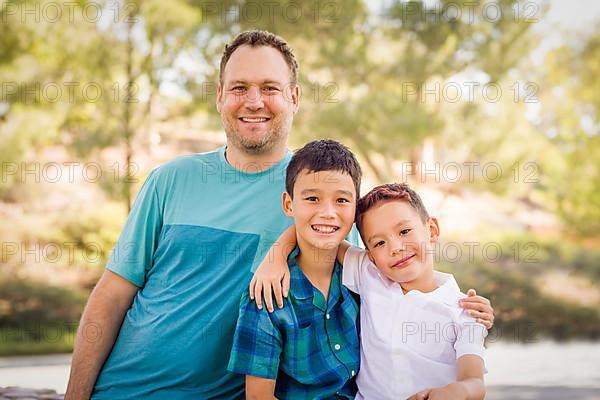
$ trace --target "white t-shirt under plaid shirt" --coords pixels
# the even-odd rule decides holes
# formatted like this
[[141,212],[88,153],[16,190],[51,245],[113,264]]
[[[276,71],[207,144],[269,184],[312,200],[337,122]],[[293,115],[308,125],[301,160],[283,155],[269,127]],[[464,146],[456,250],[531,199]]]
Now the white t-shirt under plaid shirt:
[[361,328],[361,362],[357,382],[359,392],[356,399],[404,399],[424,389],[444,386],[456,381],[457,361],[462,355],[472,354],[483,358],[486,329],[472,318],[458,304],[459,299],[466,297],[460,290],[452,275],[435,271],[434,275],[438,288],[428,293],[413,290],[404,294],[399,284],[386,278],[369,259],[363,249],[352,247],[346,253],[343,265],[343,285],[361,296],[360,324]]

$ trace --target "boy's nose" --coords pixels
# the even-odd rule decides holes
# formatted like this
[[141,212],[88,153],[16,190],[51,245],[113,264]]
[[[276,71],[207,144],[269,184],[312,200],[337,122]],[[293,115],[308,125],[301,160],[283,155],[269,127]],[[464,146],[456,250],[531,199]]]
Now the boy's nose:
[[320,209],[320,213],[321,217],[332,219],[335,217],[335,209],[334,205],[329,203],[330,202],[323,202]]

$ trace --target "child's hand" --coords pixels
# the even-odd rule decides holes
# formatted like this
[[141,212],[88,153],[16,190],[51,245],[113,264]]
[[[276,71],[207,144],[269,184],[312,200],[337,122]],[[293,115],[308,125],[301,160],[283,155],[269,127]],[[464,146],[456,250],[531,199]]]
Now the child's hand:
[[265,303],[269,312],[275,311],[273,307],[272,292],[275,297],[279,309],[283,307],[283,297],[287,297],[290,284],[290,277],[289,270],[287,263],[277,257],[271,259],[267,256],[261,263],[255,272],[249,286],[249,294],[251,299],[256,300],[257,308],[262,309],[262,297],[264,296]]
[[487,330],[492,328],[494,321],[494,311],[489,300],[484,297],[476,295],[476,291],[474,289],[470,289],[467,293],[468,297],[460,300],[459,302],[460,306],[468,310],[468,314],[472,317],[477,319],[477,322],[483,324]]
[[406,400],[467,400],[467,394],[457,386],[451,384],[447,386],[439,388],[432,388],[421,391],[410,397]]

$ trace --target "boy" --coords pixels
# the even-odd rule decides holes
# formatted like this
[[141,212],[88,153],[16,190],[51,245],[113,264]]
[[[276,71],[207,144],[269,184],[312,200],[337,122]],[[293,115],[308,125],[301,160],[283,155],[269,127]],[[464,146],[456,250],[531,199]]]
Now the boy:
[[433,271],[432,246],[437,242],[440,230],[437,220],[429,216],[419,196],[405,184],[389,184],[376,187],[358,202],[356,222],[367,249],[351,248],[346,242],[339,247],[338,258],[344,260],[343,284],[361,296],[361,368],[357,381],[359,392],[356,399],[481,399],[486,395],[483,380],[483,342],[487,332],[457,304],[463,297],[452,275]]
[[356,391],[354,378],[359,369],[359,341],[356,325],[358,306],[349,291],[342,284],[342,267],[336,260],[339,245],[349,233],[353,225],[361,177],[361,169],[354,155],[343,145],[331,140],[319,140],[308,144],[294,154],[287,168],[286,190],[283,194],[282,205],[286,216],[294,218],[296,247],[287,260],[291,279],[289,295],[285,302],[287,306],[272,313],[259,309],[246,293],[242,296],[238,321],[228,371],[246,375],[246,396],[250,399],[286,398],[299,399],[353,399]]

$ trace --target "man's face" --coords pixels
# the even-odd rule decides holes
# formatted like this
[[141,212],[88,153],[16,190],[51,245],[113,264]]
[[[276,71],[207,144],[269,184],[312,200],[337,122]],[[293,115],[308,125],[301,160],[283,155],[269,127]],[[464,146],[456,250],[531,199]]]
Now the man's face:
[[438,240],[439,232],[438,224],[436,218],[430,218],[424,224],[418,213],[408,202],[391,200],[369,209],[364,215],[361,230],[366,242],[369,257],[384,276],[395,282],[417,284],[421,280],[426,279],[432,274],[433,266],[433,244]]
[[291,86],[291,70],[279,50],[266,46],[253,47],[244,45],[236,49],[227,63],[223,73],[222,82],[219,86],[217,98],[217,108],[221,115],[222,123],[227,135],[228,144],[247,154],[266,154],[278,145],[285,144],[292,125],[293,117],[298,108],[299,89],[297,85]]
[[354,221],[356,204],[356,191],[351,175],[338,171],[308,172],[304,169],[298,176],[294,185],[293,194],[293,200],[287,192],[283,194],[283,209],[287,216],[294,218],[298,243],[303,249],[324,250],[331,250],[337,247],[348,234]]

